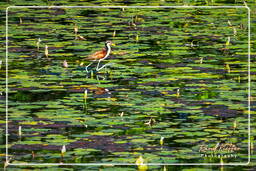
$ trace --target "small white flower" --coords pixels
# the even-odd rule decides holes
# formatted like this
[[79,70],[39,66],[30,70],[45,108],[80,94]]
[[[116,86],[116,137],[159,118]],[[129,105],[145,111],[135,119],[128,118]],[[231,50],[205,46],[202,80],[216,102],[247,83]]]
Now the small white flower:
[[21,136],[22,134],[22,127],[20,125],[18,128],[18,135]]
[[66,152],[66,147],[67,146],[63,145],[61,151],[62,155],[63,154]]

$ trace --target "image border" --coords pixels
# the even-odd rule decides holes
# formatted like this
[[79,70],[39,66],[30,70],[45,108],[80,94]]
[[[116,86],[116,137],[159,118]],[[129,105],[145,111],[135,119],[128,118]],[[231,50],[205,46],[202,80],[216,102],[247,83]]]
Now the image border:
[[189,6],[185,5],[183,6],[10,6],[6,8],[6,58],[5,63],[6,61],[6,130],[5,134],[6,138],[6,155],[5,153],[6,158],[5,165],[20,166],[25,165],[23,166],[28,165],[50,166],[69,165],[78,165],[83,166],[96,165],[100,166],[103,165],[107,166],[122,165],[137,165],[134,163],[24,163],[10,163],[10,160],[8,150],[8,138],[9,134],[8,127],[8,10],[12,8],[50,8],[48,9],[55,8],[171,8],[175,9],[184,8],[202,8],[215,9],[220,8],[218,9],[236,8],[234,9],[241,8],[246,8],[248,13],[247,12],[248,18],[248,27],[247,25],[248,31],[248,67],[248,122],[248,161],[244,163],[145,163],[145,165],[201,165],[219,165],[223,166],[228,165],[236,166],[241,165],[247,165],[250,163],[251,155],[250,149],[251,145],[251,138],[250,140],[251,132],[251,125],[250,121],[251,117],[251,111],[250,113],[251,107],[250,108],[251,101],[251,88],[250,63],[251,59],[250,58],[250,41],[251,37],[250,14],[250,8],[247,6]]

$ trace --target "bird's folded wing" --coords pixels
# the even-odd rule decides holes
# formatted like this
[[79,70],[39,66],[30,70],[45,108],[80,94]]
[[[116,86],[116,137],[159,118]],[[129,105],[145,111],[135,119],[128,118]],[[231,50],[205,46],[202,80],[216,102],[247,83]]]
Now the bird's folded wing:
[[102,51],[98,51],[88,57],[89,60],[98,60],[105,57],[106,53],[106,51],[104,48]]

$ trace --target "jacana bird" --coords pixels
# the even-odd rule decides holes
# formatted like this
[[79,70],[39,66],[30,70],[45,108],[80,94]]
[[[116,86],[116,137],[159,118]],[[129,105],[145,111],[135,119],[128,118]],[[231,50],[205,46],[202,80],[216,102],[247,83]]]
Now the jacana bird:
[[98,51],[94,53],[88,57],[87,56],[87,60],[93,61],[88,65],[86,66],[86,70],[88,73],[88,69],[87,68],[96,61],[98,61],[97,68],[96,66],[96,71],[99,71],[100,70],[99,67],[100,62],[107,58],[110,55],[111,51],[111,45],[114,46],[116,45],[114,44],[110,41],[106,41],[105,44],[105,48],[104,48],[100,51]]

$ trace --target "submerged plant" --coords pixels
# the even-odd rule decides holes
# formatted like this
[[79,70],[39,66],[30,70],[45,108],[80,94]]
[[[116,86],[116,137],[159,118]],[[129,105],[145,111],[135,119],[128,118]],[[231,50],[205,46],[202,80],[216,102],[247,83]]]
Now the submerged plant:
[[203,62],[203,57],[200,57],[200,64],[204,63]]
[[84,101],[84,111],[87,115],[88,106],[87,108],[87,103],[88,93],[87,89],[85,89],[84,94],[84,99],[83,97]]
[[18,135],[21,139],[22,133],[22,127],[20,125],[18,128]]
[[226,69],[229,74],[231,71],[229,64],[224,65],[226,66]]
[[180,97],[180,88],[178,88],[176,92],[176,97]]
[[225,45],[227,46],[225,47],[229,46],[230,42],[230,37],[228,37]]
[[229,19],[228,21],[228,25],[232,27],[232,25]]
[[75,24],[74,29],[75,36],[75,40],[77,40],[78,28],[77,24]]
[[116,30],[114,30],[112,36],[113,37],[117,36],[116,35]]
[[228,21],[228,25],[233,28],[233,35],[236,36],[237,34],[237,32],[235,26],[234,27],[230,21],[229,19]]
[[237,123],[236,119],[233,123],[233,129],[234,131],[237,127]]
[[139,35],[137,34],[135,38],[135,41],[138,42],[139,42]]
[[61,157],[63,158],[66,151],[66,147],[67,146],[63,145],[61,151]]
[[35,158],[35,154],[33,150],[31,153],[32,157],[33,160]]
[[241,79],[240,74],[237,79],[238,81],[239,84],[241,81]]
[[143,163],[144,164],[139,165],[138,167],[138,171],[144,171],[148,170],[148,166],[147,165]]
[[23,22],[22,18],[20,16],[19,21],[19,23],[22,24]]
[[144,163],[144,160],[142,156],[140,155],[136,160],[136,165],[140,165]]
[[37,47],[38,52],[40,48],[40,44],[42,40],[39,38],[38,39],[38,40],[36,44],[37,46]]
[[149,168],[148,167],[144,162],[144,160],[142,156],[140,155],[137,159],[135,164],[138,166],[138,170],[141,171],[145,171]]
[[164,137],[161,137],[160,140],[160,145],[162,146],[164,143]]
[[235,27],[233,27],[233,35],[236,36],[237,35],[237,31]]
[[49,52],[48,51],[48,45],[45,45],[45,55],[48,59]]
[[220,170],[223,171],[224,167],[223,166],[224,164],[222,156],[220,159],[220,163],[221,167]]

